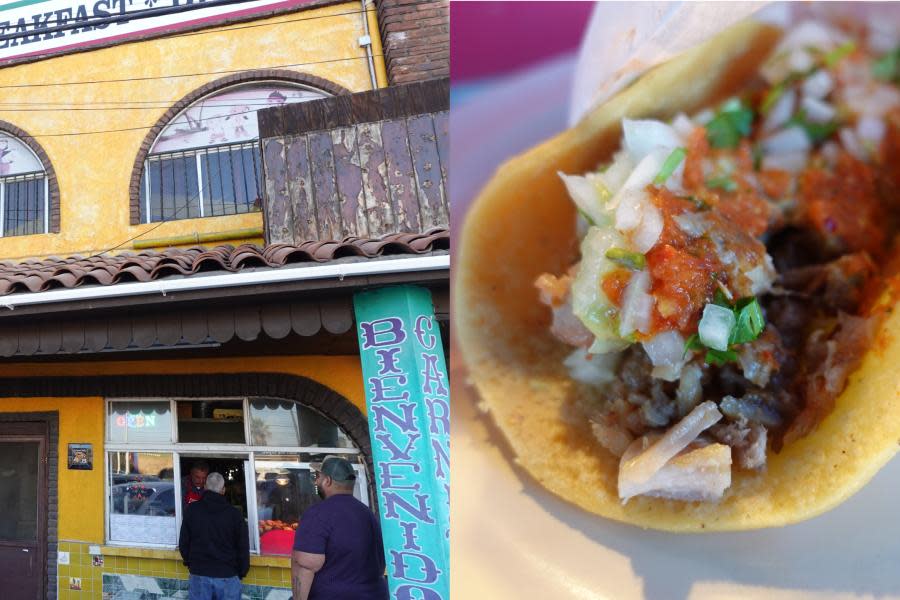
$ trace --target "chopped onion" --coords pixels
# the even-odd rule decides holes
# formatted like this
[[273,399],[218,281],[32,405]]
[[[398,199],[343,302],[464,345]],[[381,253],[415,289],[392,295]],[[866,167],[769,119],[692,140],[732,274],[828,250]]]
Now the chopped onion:
[[806,20],[796,26],[788,32],[778,45],[778,51],[785,50],[805,49],[811,47],[826,52],[843,43],[847,39],[845,35],[823,22],[811,20]]
[[597,178],[591,175],[585,176],[567,175],[558,171],[558,176],[562,179],[570,196],[578,208],[592,220],[594,224],[599,226],[608,225],[611,221],[612,213],[606,205],[611,198],[611,194]]
[[723,416],[713,401],[707,401],[700,404],[685,417],[669,429],[656,441],[642,452],[630,458],[628,452],[623,456],[619,471],[619,483],[620,497],[622,494],[623,481],[632,484],[644,484],[668,462],[691,443],[705,430],[720,420]]
[[620,326],[619,333],[622,338],[629,336],[636,331],[647,333],[649,329],[654,302],[654,298],[648,292],[650,285],[650,274],[646,271],[641,271],[633,274],[624,293],[620,317]]
[[809,154],[805,151],[793,152],[782,154],[764,156],[761,165],[763,170],[783,170],[793,173],[797,173],[805,169],[808,162]]
[[588,352],[593,355],[604,355],[621,351],[628,347],[630,345],[627,341],[616,338],[602,338],[598,336],[594,340],[588,349]]
[[830,166],[832,166],[836,163],[840,153],[840,147],[835,141],[828,141],[820,149],[821,154]]
[[615,265],[604,256],[610,248],[622,246],[625,242],[621,235],[613,228],[590,227],[580,246],[582,259],[571,285],[570,292],[574,313],[587,329],[596,336],[596,340],[602,340],[612,346],[619,342],[620,348],[628,345],[618,338],[618,325],[610,317],[616,312],[614,307],[603,292],[601,282],[606,273],[614,269]]
[[900,45],[900,31],[893,19],[883,19],[873,15],[868,22],[868,45],[875,53],[884,54],[893,51]]
[[789,121],[794,111],[796,100],[796,92],[793,90],[786,90],[777,100],[770,110],[763,124],[763,131],[767,133],[776,130]]
[[661,212],[649,199],[645,199],[641,208],[641,221],[638,227],[633,231],[631,242],[638,253],[645,254],[653,248],[661,236],[664,226],[664,221]]
[[667,381],[675,381],[680,377],[686,358],[684,347],[685,342],[683,337],[678,331],[667,331],[658,334],[642,344],[645,351],[653,364],[652,376]]
[[617,352],[605,354],[592,354],[584,348],[578,348],[562,362],[568,369],[571,377],[576,380],[591,385],[600,386],[616,379],[615,371],[621,358],[621,354]]
[[646,186],[652,183],[659,172],[671,151],[663,148],[657,148],[642,159],[629,175],[616,195],[613,199],[612,206],[618,206],[619,200],[619,196],[627,191],[637,189],[643,191]]
[[866,160],[867,156],[867,152],[853,129],[846,127],[839,130],[838,135],[841,142],[845,150],[860,160]]
[[756,266],[745,273],[746,277],[751,281],[751,295],[756,296],[767,292],[771,290],[776,277],[776,273],[771,256],[766,252],[763,264]]
[[804,96],[811,98],[822,99],[826,97],[832,90],[834,86],[834,79],[828,71],[820,68],[807,78],[802,85],[802,89]]
[[815,65],[812,57],[808,51],[802,48],[797,48],[791,52],[788,58],[788,63],[792,72],[799,73],[807,71]]
[[[613,199],[612,204],[615,208],[615,228],[623,232],[632,232],[633,249],[643,254],[650,250],[658,240],[664,225],[661,213],[646,194],[645,187],[650,184],[657,175],[670,151],[659,148],[647,155],[638,165],[626,181],[624,186]],[[683,165],[678,166],[683,169]]]
[[[618,487],[619,496],[624,502],[637,495],[644,495],[689,501],[712,501],[720,499],[731,483],[731,448],[725,444],[715,443],[686,451],[676,456],[644,482],[638,482],[627,476],[623,477],[621,466]],[[642,449],[646,442],[640,439],[629,445],[622,457],[620,464]]]
[[711,109],[706,108],[700,111],[693,117],[693,121],[700,125],[704,126],[710,122],[715,116],[715,112]]
[[693,121],[683,113],[679,113],[672,121],[672,127],[682,139],[687,139],[696,127]]
[[620,150],[613,156],[613,161],[604,172],[596,174],[599,180],[603,183],[610,192],[614,194],[618,192],[623,186],[628,177],[635,168],[635,164],[626,150]]
[[858,121],[856,127],[856,132],[859,139],[877,146],[881,143],[886,131],[886,126],[884,120],[873,116],[863,116]]
[[669,152],[673,149],[683,144],[682,140],[673,128],[665,123],[655,120],[639,120],[623,119],[622,124],[624,136],[624,145],[634,161],[642,161],[645,157],[658,148],[663,148]]
[[764,139],[762,143],[763,150],[765,154],[784,154],[798,152],[805,152],[809,150],[811,146],[809,138],[803,129],[797,125],[781,130],[781,131]]
[[697,364],[689,364],[683,368],[679,381],[676,397],[678,409],[678,414],[682,417],[690,412],[702,399],[702,383],[703,371]]
[[705,306],[698,328],[699,339],[706,347],[721,351],[728,351],[729,338],[736,321],[734,313],[731,309],[710,303]]
[[883,117],[892,109],[900,105],[900,90],[889,84],[874,83],[869,85],[848,86],[840,90],[838,95],[843,103],[850,107],[856,115],[867,115],[877,117]]
[[640,225],[642,217],[642,208],[644,204],[648,203],[647,194],[643,188],[631,188],[622,190],[618,195],[618,203],[615,214],[615,220],[614,224],[617,229],[624,232],[630,231],[636,228]]
[[702,237],[710,227],[710,223],[702,213],[696,213],[686,212],[672,217],[676,224],[680,229],[691,237],[695,238]]
[[809,121],[815,123],[826,123],[833,120],[836,115],[836,109],[832,105],[821,100],[810,97],[806,97],[801,101],[801,106],[805,112]]

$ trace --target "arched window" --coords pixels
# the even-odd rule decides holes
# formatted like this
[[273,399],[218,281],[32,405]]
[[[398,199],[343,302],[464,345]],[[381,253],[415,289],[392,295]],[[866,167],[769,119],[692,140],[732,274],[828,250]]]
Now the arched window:
[[50,212],[48,207],[49,189],[49,181],[47,170],[38,155],[22,140],[7,132],[0,130],[0,231],[3,237],[45,233],[49,231]]
[[140,193],[141,222],[150,222],[245,213],[259,211],[264,188],[256,111],[264,108],[326,97],[325,93],[300,85],[274,81],[240,85],[222,90],[198,100],[182,111],[164,127],[154,142],[144,162]]

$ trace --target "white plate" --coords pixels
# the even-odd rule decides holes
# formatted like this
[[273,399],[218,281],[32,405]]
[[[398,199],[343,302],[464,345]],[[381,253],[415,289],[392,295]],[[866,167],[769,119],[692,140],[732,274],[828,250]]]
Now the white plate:
[[[682,535],[640,530],[588,514],[549,493],[513,465],[501,439],[475,407],[477,400],[468,387],[455,349],[450,353],[453,387],[452,581],[452,598],[496,600],[527,598],[554,600],[609,598],[613,599],[798,598],[900,598],[900,459],[893,459],[861,492],[827,514],[794,526],[742,533]],[[509,155],[547,137],[564,123],[571,62],[562,61],[500,84],[473,97],[451,116],[453,230],[458,233],[466,204],[495,167]],[[525,121],[539,124],[531,130],[523,131]],[[510,102],[510,99],[537,98],[536,102]]]

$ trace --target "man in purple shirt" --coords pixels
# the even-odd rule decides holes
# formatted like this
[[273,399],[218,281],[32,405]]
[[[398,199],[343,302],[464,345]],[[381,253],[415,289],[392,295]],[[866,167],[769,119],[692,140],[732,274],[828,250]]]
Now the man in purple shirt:
[[317,492],[324,501],[312,506],[303,513],[295,537],[292,559],[292,587],[294,600],[388,600],[383,543],[379,523],[372,511],[352,495],[356,475],[350,462],[337,456],[327,456],[322,463],[312,465]]

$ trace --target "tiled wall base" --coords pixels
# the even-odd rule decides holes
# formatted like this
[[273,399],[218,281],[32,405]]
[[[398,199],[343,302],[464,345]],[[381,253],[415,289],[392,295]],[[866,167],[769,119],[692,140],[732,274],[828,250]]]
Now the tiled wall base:
[[[188,572],[178,557],[177,552],[167,551],[102,547],[102,554],[96,556],[89,553],[90,545],[82,542],[60,541],[59,552],[69,552],[69,564],[58,564],[58,576],[57,587],[59,600],[75,599],[82,600],[123,600],[137,598],[144,600],[186,599]],[[284,600],[290,597],[290,573],[287,558],[259,557],[252,556],[250,570],[247,577],[243,579],[243,600]],[[150,585],[144,589],[148,593],[137,591],[136,585]],[[137,555],[122,556],[123,552]]]
[[[188,580],[121,574],[102,574],[102,600],[186,600],[188,596]],[[242,600],[288,600],[291,596],[290,590],[257,585],[246,584],[242,585]]]

